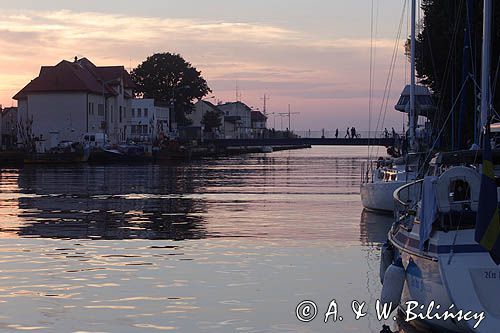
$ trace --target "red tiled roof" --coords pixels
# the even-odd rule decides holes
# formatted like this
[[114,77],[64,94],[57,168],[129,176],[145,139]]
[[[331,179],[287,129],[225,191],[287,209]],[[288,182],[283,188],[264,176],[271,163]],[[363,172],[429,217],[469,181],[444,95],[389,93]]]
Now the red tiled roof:
[[97,67],[84,57],[76,62],[62,61],[58,64],[54,66],[42,66],[39,75],[14,96],[13,98],[17,100],[24,99],[28,93],[41,92],[70,92],[74,91],[89,92],[99,94],[103,94],[103,82],[105,82],[104,87],[104,93],[114,95],[118,93],[113,89],[111,80],[123,78],[125,88],[133,88],[133,83],[129,75],[125,70],[123,66],[103,67]]

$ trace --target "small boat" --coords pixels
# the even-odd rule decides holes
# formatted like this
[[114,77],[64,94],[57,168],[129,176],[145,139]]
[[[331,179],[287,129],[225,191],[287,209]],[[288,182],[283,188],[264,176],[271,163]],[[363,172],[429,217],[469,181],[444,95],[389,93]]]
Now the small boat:
[[264,146],[262,147],[261,148],[261,152],[264,153],[272,153],[274,151],[273,148],[274,147],[268,146]]
[[363,174],[361,175],[362,179],[360,187],[360,191],[363,207],[369,210],[392,213],[394,209],[394,205],[393,194],[395,190],[404,185],[415,180],[418,176],[422,158],[422,154],[415,153],[406,155],[404,158],[392,159],[380,159],[372,162]]
[[158,148],[153,151],[153,160],[157,162],[163,162],[175,160],[184,160],[197,159],[209,156],[214,154],[214,148],[212,147],[201,146],[187,145],[182,145],[175,141],[172,141],[165,147]]
[[147,154],[146,150],[143,146],[137,145],[122,144],[122,145],[94,148],[91,152],[89,163],[141,163],[150,162],[151,156]]
[[24,164],[63,164],[84,163],[88,161],[90,154],[90,149],[82,144],[68,141],[64,141],[60,143],[59,142],[58,146],[53,148],[46,152],[42,153],[28,153],[24,154]]

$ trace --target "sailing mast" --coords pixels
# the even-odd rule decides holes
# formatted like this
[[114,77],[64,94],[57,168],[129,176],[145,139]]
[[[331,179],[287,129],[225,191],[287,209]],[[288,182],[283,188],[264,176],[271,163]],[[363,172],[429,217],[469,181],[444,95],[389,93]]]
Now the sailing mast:
[[409,133],[409,149],[412,153],[417,149],[416,145],[415,137],[416,135],[415,131],[416,125],[416,112],[415,89],[415,54],[416,24],[416,0],[412,0],[411,11],[411,48],[410,52],[411,58],[411,65],[410,74],[411,78],[410,85],[410,92]]
[[490,44],[491,42],[492,10],[492,0],[484,0],[484,6],[483,33],[482,58],[481,95],[481,128],[483,131],[488,124],[489,111],[490,107],[490,93],[489,80],[490,76],[491,48]]

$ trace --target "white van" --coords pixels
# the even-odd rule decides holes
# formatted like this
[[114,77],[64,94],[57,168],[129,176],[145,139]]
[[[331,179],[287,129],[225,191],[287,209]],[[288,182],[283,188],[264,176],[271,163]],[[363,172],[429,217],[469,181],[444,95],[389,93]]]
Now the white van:
[[108,137],[105,133],[100,132],[97,132],[93,133],[84,133],[82,142],[83,140],[84,145],[88,146],[91,148],[104,148],[109,144]]

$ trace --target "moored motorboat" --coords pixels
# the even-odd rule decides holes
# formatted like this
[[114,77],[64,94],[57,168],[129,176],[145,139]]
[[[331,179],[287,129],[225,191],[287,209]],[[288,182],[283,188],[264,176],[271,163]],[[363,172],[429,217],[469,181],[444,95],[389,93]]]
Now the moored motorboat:
[[25,153],[23,160],[24,164],[61,164],[84,163],[88,161],[90,154],[90,148],[80,143],[68,142],[61,142],[58,146],[53,148],[48,151],[43,153],[39,152]]

